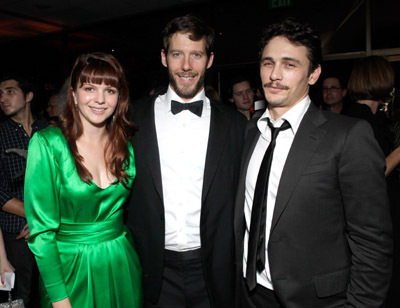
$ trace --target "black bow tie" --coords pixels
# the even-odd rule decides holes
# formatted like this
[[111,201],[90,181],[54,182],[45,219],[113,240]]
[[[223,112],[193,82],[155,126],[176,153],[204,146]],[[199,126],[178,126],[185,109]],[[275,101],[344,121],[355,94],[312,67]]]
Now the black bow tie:
[[174,115],[179,113],[184,110],[188,110],[200,117],[201,117],[203,106],[203,100],[196,101],[189,103],[181,103],[177,101],[173,100],[171,100],[171,111]]

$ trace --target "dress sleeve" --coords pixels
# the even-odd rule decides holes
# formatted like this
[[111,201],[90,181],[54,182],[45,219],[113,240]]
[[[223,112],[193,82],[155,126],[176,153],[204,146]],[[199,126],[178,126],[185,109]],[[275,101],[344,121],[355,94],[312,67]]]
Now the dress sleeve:
[[30,229],[30,235],[28,239],[28,244],[36,259],[40,273],[51,302],[58,301],[68,297],[63,274],[60,257],[56,241],[56,235],[60,225],[60,209],[57,182],[58,174],[57,161],[53,154],[52,147],[50,143],[42,133],[38,132],[32,138],[29,145],[27,164],[25,179],[25,208],[26,216]]

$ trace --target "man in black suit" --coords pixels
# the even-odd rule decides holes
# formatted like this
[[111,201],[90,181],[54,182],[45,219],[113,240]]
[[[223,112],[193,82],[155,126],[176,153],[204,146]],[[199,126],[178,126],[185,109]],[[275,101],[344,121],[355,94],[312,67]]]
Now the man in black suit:
[[227,106],[208,100],[204,90],[204,76],[207,69],[211,67],[214,56],[212,50],[214,37],[213,30],[195,17],[189,15],[173,19],[163,30],[162,64],[168,69],[170,82],[167,90],[148,101],[134,106],[133,120],[139,130],[132,139],[135,155],[137,175],[133,189],[128,216],[128,225],[132,229],[136,247],[142,263],[145,307],[192,307],[207,308],[234,307],[235,276],[233,220],[234,206],[246,120],[241,114]]
[[[241,290],[242,306],[247,308],[256,307],[320,308],[329,307],[383,307],[390,280],[392,246],[390,217],[384,177],[385,161],[368,123],[320,110],[312,104],[308,95],[309,87],[317,81],[320,74],[321,47],[319,37],[310,26],[288,19],[268,27],[263,38],[260,65],[260,73],[268,107],[261,118],[250,121],[243,151],[242,164],[235,210],[235,231],[237,271],[237,289]],[[266,152],[273,153],[269,172],[265,172],[268,165]]]

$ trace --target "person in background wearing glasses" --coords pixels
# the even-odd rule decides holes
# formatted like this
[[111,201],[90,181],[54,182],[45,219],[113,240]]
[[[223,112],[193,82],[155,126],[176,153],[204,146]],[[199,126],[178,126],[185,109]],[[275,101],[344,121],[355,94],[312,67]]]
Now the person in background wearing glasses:
[[323,109],[340,114],[343,110],[344,105],[343,101],[347,93],[347,89],[343,87],[343,83],[341,82],[341,78],[335,75],[326,75],[323,80],[322,85]]
[[237,75],[232,78],[230,84],[228,91],[229,96],[228,100],[232,103],[235,103],[237,110],[243,114],[244,114],[248,121],[251,117],[251,111],[250,111],[254,104],[255,95],[254,90],[250,81],[245,76]]

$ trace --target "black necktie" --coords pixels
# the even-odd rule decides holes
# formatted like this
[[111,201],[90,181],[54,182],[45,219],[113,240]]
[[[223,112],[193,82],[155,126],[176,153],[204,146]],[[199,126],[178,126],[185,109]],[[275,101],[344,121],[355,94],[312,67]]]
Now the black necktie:
[[255,189],[253,200],[248,247],[248,251],[246,277],[247,284],[250,291],[256,287],[256,271],[261,272],[265,269],[265,246],[266,242],[265,238],[266,218],[268,183],[274,149],[276,144],[276,139],[280,131],[290,128],[290,124],[286,121],[279,127],[275,128],[267,117],[269,127],[271,130],[271,141],[266,151],[260,166]]
[[189,103],[181,103],[177,101],[173,100],[171,100],[171,111],[174,115],[184,110],[188,110],[200,117],[201,117],[203,106],[203,100],[196,101]]

